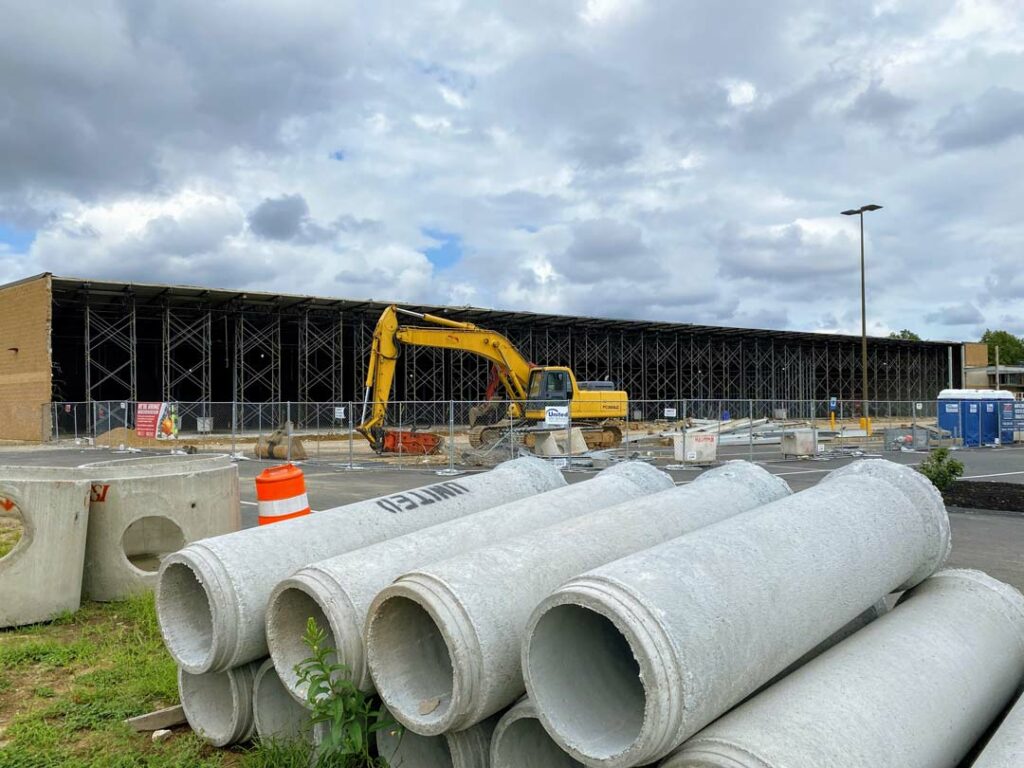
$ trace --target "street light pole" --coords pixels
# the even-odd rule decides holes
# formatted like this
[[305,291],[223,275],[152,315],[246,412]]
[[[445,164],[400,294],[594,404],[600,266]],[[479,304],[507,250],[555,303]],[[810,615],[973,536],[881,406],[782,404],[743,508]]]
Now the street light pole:
[[860,257],[861,291],[862,336],[861,343],[862,371],[862,418],[865,430],[870,431],[868,385],[868,363],[866,317],[866,290],[865,267],[864,220],[864,213],[881,209],[882,205],[868,204],[860,208],[843,211],[841,215],[858,215],[860,219]]

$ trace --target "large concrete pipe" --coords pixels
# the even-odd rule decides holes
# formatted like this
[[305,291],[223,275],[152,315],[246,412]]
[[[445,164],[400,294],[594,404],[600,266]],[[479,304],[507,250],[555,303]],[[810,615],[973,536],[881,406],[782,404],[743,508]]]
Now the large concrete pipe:
[[503,715],[495,728],[491,744],[490,768],[584,768],[582,764],[563,751],[544,729],[537,716],[537,710],[529,698],[524,697]]
[[[876,766],[880,768],[955,768],[1014,695],[1024,672],[1024,595],[978,571],[947,570],[923,582],[892,611],[782,681],[705,728],[662,764],[666,768],[819,768],[823,766]],[[992,763],[1001,768],[1019,768],[1021,761]],[[988,765],[981,757],[974,767]]]
[[1024,765],[1024,695],[1021,695],[977,759],[971,768],[1019,768]]
[[910,468],[877,459],[852,470],[836,470],[818,485],[746,515],[711,526],[573,578],[544,599],[531,617],[523,646],[523,674],[546,730],[576,759],[593,766],[633,766],[658,760],[890,592],[915,586],[943,564],[950,550],[949,521],[940,495],[924,477]]
[[397,719],[413,731],[425,735],[466,728],[516,701],[524,691],[520,663],[521,636],[533,607],[559,584],[578,573],[790,494],[786,483],[751,463],[733,462],[703,474],[692,483],[611,507],[411,571],[380,593],[371,607],[366,626],[367,659],[377,689]]
[[98,601],[117,600],[154,589],[160,560],[191,542],[236,531],[240,528],[239,484],[237,467],[228,456],[170,456],[115,460],[82,465],[77,471],[88,476],[93,485],[83,581],[84,597]]
[[309,616],[330,633],[326,645],[337,650],[337,662],[347,665],[353,680],[365,691],[374,689],[365,661],[362,629],[370,604],[378,592],[407,570],[610,506],[674,487],[670,476],[642,462],[625,462],[600,472],[592,479],[512,502],[358,550],[305,567],[275,587],[267,609],[267,640],[272,658],[286,687],[299,699],[305,701],[306,689],[299,681],[294,667],[310,654],[302,639]]
[[167,649],[183,669],[194,674],[225,670],[267,655],[265,632],[265,609],[273,587],[300,567],[396,536],[564,485],[565,481],[558,469],[539,459],[523,458],[509,461],[488,472],[360,502],[272,525],[240,531],[194,543],[164,559],[158,576],[156,602],[159,622]]
[[70,479],[66,470],[43,468],[31,469],[5,468],[0,476],[0,510],[5,522],[13,521],[20,530],[20,538],[0,561],[0,627],[18,626],[48,620],[62,613],[78,611],[81,601],[83,568],[89,513],[90,484],[82,480]]
[[271,660],[267,658],[255,673],[253,684],[253,702],[252,707],[255,730],[262,741],[292,741],[300,739],[311,741],[312,727],[311,712],[294,699],[283,685]]
[[379,754],[387,760],[388,765],[398,768],[488,768],[492,737],[498,718],[494,717],[462,731],[450,732],[437,736],[422,736],[409,731],[383,729],[377,732],[376,742]]
[[250,740],[255,732],[253,712],[253,691],[255,675],[262,664],[262,660],[224,671],[195,675],[179,668],[178,673],[179,696],[187,721],[194,732],[214,747],[223,747]]

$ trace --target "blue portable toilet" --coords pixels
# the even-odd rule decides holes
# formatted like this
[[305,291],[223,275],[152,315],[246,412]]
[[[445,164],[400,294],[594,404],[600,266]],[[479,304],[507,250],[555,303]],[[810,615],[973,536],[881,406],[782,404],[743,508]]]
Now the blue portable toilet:
[[938,398],[938,427],[949,432],[952,436],[961,438],[964,446],[998,445],[1002,442],[1012,442],[1013,436],[1012,425],[1001,425],[1004,402],[1014,400],[1013,394],[1007,391],[984,389],[947,389],[940,392]]

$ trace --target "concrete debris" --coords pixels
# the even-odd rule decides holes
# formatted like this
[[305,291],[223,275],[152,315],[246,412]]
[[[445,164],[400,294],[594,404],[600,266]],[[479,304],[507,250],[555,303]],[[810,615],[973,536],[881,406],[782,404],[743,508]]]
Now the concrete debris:
[[[601,510],[410,571],[380,593],[369,610],[366,633],[368,663],[379,693],[396,718],[414,732],[428,736],[466,728],[514,703],[524,692],[520,663],[521,630],[535,605],[566,579],[581,572],[788,495],[788,485],[761,468],[744,462],[734,462],[707,472],[692,483]],[[419,713],[419,701],[441,695],[442,705],[426,715]]]
[[523,675],[546,729],[567,752],[588,765],[622,768],[656,762],[890,592],[910,589],[943,565],[950,551],[950,524],[940,495],[925,477],[910,468],[884,461],[863,461],[835,471],[815,486],[746,514],[702,529],[570,579],[539,604],[527,626],[523,646]]
[[370,604],[379,592],[404,573],[434,561],[504,541],[550,525],[674,487],[670,476],[644,463],[619,463],[587,480],[521,499],[313,564],[277,584],[270,598],[266,619],[266,636],[272,657],[289,691],[302,702],[308,696],[293,668],[310,654],[302,639],[308,617],[313,617],[328,634],[327,645],[337,650],[337,661],[347,666],[356,684],[365,691],[374,689],[366,664],[362,629]]
[[132,730],[139,732],[145,732],[169,728],[186,723],[186,719],[181,705],[173,706],[135,717],[129,718],[124,721]]
[[155,743],[163,742],[169,739],[173,736],[173,731],[166,729],[160,729],[153,732],[150,739]]
[[[1016,693],[1024,672],[1024,595],[978,571],[946,570],[929,579],[908,594],[894,610],[694,736],[680,750],[661,765],[666,768],[818,768],[825,765],[896,766],[903,768],[955,768]],[[999,734],[973,766],[987,768],[1020,766],[1021,751],[1000,754]]]
[[181,668],[193,674],[226,670],[266,656],[265,612],[272,589],[302,566],[516,499],[566,485],[561,473],[540,459],[530,458],[508,461],[490,472],[438,482],[421,488],[355,503],[310,515],[195,542],[165,559],[159,572],[156,599],[158,617],[165,644]]

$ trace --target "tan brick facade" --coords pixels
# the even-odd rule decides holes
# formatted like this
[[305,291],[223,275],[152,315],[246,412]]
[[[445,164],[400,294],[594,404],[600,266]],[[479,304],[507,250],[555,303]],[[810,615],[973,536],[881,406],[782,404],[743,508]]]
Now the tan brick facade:
[[49,406],[51,395],[52,360],[51,347],[52,307],[51,275],[45,274],[0,289],[0,439],[43,441],[50,438]]

